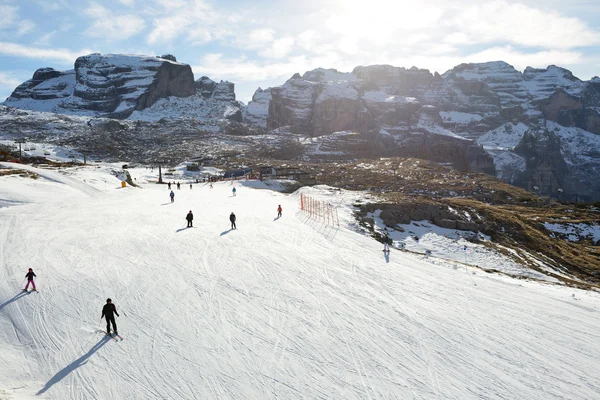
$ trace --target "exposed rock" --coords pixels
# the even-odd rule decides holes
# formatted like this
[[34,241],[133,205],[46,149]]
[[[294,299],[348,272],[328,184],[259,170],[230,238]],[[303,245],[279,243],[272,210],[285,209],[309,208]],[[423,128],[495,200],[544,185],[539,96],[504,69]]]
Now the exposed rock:
[[359,109],[361,106],[358,93],[354,88],[343,85],[326,85],[314,102],[312,120],[312,133],[327,132],[336,132],[356,129],[365,133],[367,126],[359,126],[357,121],[360,117]]
[[165,55],[158,56],[156,57],[166,59],[175,62],[177,62],[177,60],[175,56],[171,54],[163,54]]
[[[64,99],[72,94],[75,83],[75,71],[71,70],[62,72],[49,68],[42,68],[35,71],[32,79],[25,82],[18,86],[7,100],[7,102],[18,103],[25,102],[29,99],[34,100],[43,100]],[[14,104],[7,104],[13,106],[17,106]],[[24,98],[24,102],[19,100]]]
[[270,101],[272,97],[270,88],[265,90],[258,88],[246,108],[244,118],[249,123],[258,125],[266,129]]
[[462,217],[449,210],[447,206],[443,206],[431,204],[415,203],[407,204],[376,204],[363,206],[365,210],[373,212],[377,209],[382,210],[379,216],[387,226],[393,227],[402,224],[408,224],[412,221],[429,221],[441,227],[476,232],[480,231],[480,226],[475,222],[466,220]]
[[[597,139],[588,135],[600,133],[600,77],[584,83],[566,69],[551,65],[544,69],[527,68],[522,72],[502,61],[483,63],[460,64],[441,75],[413,67],[409,69],[387,65],[359,66],[350,73],[321,68],[295,75],[283,85],[270,90],[271,98],[259,91],[248,106],[245,121],[264,124],[265,117],[256,117],[257,111],[268,112],[266,127],[271,130],[287,125],[291,132],[319,136],[341,131],[356,132],[368,135],[372,149],[382,155],[401,155],[424,158],[453,165],[460,170],[493,173],[509,182],[527,187],[539,179],[555,179],[558,183],[541,185],[540,194],[556,195],[556,187],[560,185],[566,199],[575,194],[569,186],[556,177],[588,182],[579,171],[588,170],[595,178],[590,179],[593,192],[600,193],[600,167],[596,168],[600,145]],[[558,138],[559,153],[553,162],[537,164],[532,170],[533,152],[513,152],[527,130],[540,135],[551,120],[570,129],[560,131]],[[572,175],[565,175],[561,160],[572,166]],[[581,128],[582,132],[570,130],[571,126]]]
[[213,93],[213,99],[221,101],[235,101],[236,99],[234,88],[234,83],[226,81],[221,81],[216,86]]
[[154,104],[158,99],[170,97],[187,97],[195,94],[193,75],[189,65],[175,62],[166,55],[162,58],[127,55],[102,55],[97,53],[78,58],[75,62],[75,70],[62,72],[46,68],[36,71],[32,79],[19,86],[7,100],[4,105],[15,107],[43,111],[94,116],[109,116],[126,119],[134,110],[142,110]]
[[217,83],[206,76],[202,76],[202,77],[194,82],[194,86],[199,93],[205,98],[209,98],[212,96],[215,89],[217,85]]
[[296,74],[283,85],[271,89],[272,98],[269,104],[269,109],[267,123],[267,129],[271,130],[284,126],[290,126],[294,133],[312,134],[314,130],[312,126],[312,119],[314,103],[321,90],[321,84],[302,79],[299,74]]

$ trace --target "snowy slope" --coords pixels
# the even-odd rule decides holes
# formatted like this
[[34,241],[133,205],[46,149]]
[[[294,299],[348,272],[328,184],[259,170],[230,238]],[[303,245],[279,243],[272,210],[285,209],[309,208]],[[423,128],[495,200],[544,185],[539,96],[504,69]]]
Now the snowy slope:
[[[21,204],[0,208],[0,397],[64,399],[358,399],[375,398],[430,399],[591,399],[600,397],[596,372],[600,366],[599,318],[600,297],[593,293],[453,268],[453,263],[394,250],[386,260],[378,243],[354,231],[347,216],[351,205],[330,195],[332,203],[340,205],[341,228],[327,228],[298,212],[298,197],[237,185],[237,197],[232,197],[230,184],[182,186],[171,205],[166,187],[145,182],[147,170],[131,170],[141,188],[123,188],[106,167],[41,172],[37,181],[12,175],[0,177],[0,199],[20,200]],[[101,308],[108,296],[113,299],[121,315],[116,321],[125,340],[116,343],[99,333]],[[28,267],[34,268],[40,293],[21,295],[18,288]],[[195,212],[194,229],[185,229],[185,214],[191,209]],[[229,231],[228,215],[233,211],[238,215],[238,230]],[[283,218],[275,219],[277,204],[283,206]]]

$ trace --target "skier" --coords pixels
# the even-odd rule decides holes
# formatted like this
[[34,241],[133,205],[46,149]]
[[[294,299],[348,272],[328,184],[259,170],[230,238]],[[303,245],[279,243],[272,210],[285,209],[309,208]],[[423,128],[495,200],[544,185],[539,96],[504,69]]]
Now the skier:
[[175,202],[174,201],[174,199],[175,195],[173,191],[170,192],[171,203]]
[[180,189],[180,184],[178,181],[176,185],[178,190]]
[[277,216],[279,219],[282,215],[282,209],[281,205],[278,205],[277,212],[278,210],[278,214]]
[[28,273],[25,275],[27,279],[27,284],[23,291],[27,291],[30,284],[32,285],[33,291],[36,291],[36,287],[34,281],[34,277],[36,277],[36,274],[34,273],[32,268],[29,268]]
[[107,335],[110,335],[110,324],[112,323],[113,328],[115,335],[118,335],[117,327],[113,313],[119,317],[119,315],[114,304],[112,304],[112,299],[108,298],[105,305],[103,306],[101,319],[106,316],[107,325],[107,329],[106,331]]
[[213,186],[212,180],[209,185],[209,186],[212,190]]
[[190,183],[190,191],[192,188],[192,183]]
[[170,191],[171,187],[171,182],[168,182],[168,188]]
[[187,223],[187,227],[193,227],[192,224],[193,218],[193,214],[191,210],[190,210],[186,217]]
[[392,240],[390,238],[388,232],[386,232],[384,238],[383,237],[384,245],[383,251],[388,253],[390,252],[390,248],[389,245]]
[[235,186],[232,190],[233,196],[236,196],[236,189]]
[[236,221],[236,217],[234,213],[232,212],[229,217],[231,224],[231,228],[232,230],[237,229],[235,221]]

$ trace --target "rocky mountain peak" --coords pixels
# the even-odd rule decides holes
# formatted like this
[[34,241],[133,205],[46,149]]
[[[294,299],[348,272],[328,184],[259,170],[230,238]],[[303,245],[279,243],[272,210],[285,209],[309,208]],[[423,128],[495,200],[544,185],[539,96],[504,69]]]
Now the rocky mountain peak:
[[[577,185],[569,184],[592,170],[576,166],[597,165],[600,145],[600,77],[584,83],[566,69],[552,65],[545,68],[527,68],[522,72],[503,60],[494,62],[461,64],[440,75],[414,66],[409,69],[387,65],[358,66],[348,73],[322,68],[295,75],[281,86],[257,91],[247,108],[246,121],[274,130],[284,127],[293,133],[321,136],[346,131],[362,133],[376,143],[384,154],[423,157],[479,171],[497,172],[497,176],[526,187],[535,185],[547,192],[560,190],[570,196],[596,198],[600,184]],[[533,163],[537,153],[514,151],[526,133],[541,138],[550,128],[556,132],[552,150],[553,163]],[[551,176],[555,177],[551,185],[542,184]],[[600,171],[595,175],[600,183]]]
[[357,78],[351,73],[342,73],[335,69],[331,69],[317,68],[317,69],[310,71],[305,72],[302,76],[302,79],[309,81],[316,82],[330,82],[351,81]]
[[[57,71],[51,68],[41,68],[36,71],[31,79],[18,86],[3,105],[38,111],[97,117],[155,119],[146,112],[141,112],[149,109],[159,102],[159,106],[152,108],[156,113],[162,115],[155,118],[192,114],[199,115],[206,115],[201,109],[207,107],[215,111],[208,113],[223,118],[240,111],[241,119],[241,105],[235,101],[234,84],[230,82],[217,83],[205,76],[195,81],[190,65],[178,62],[176,57],[170,54],[155,57],[123,54],[104,54],[96,53],[76,58],[73,71]],[[162,100],[178,98],[186,101],[175,100],[166,102]],[[205,99],[211,100],[210,104],[204,103]]]

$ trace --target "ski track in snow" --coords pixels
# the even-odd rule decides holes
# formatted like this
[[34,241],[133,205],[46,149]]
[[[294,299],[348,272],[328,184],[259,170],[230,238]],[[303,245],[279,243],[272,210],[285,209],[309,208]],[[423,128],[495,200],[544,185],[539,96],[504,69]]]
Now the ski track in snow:
[[[70,176],[44,171],[54,182],[36,182],[54,187],[55,196],[29,194],[30,204],[0,208],[0,388],[14,398],[85,399],[533,399],[600,398],[596,372],[600,367],[600,295],[572,289],[449,267],[441,260],[393,250],[387,263],[380,244],[343,226],[330,230],[298,211],[298,197],[237,185],[237,197],[232,197],[230,184],[194,185],[194,189],[175,190],[175,203],[169,203],[167,186],[148,184],[135,188],[101,190],[83,183],[77,171]],[[105,321],[100,322],[101,306],[111,296],[121,316],[116,320],[123,342],[104,338]],[[40,292],[19,295],[19,286],[29,266],[34,267]],[[184,229],[186,212],[194,210],[194,228]],[[228,214],[236,212],[238,230],[229,230]],[[283,218],[275,219],[277,204],[283,206]]]

